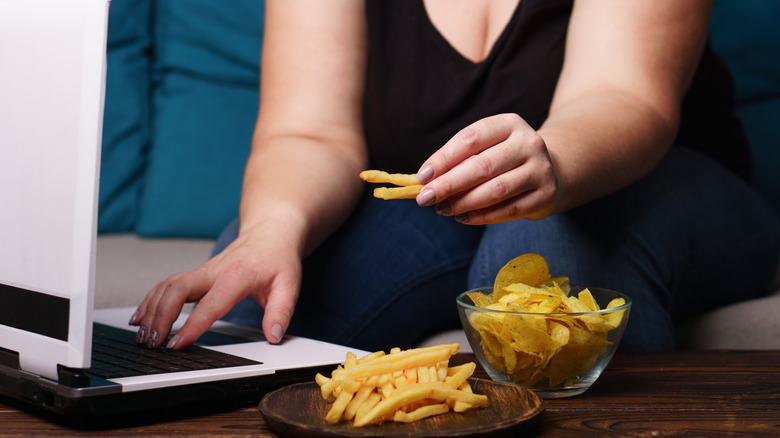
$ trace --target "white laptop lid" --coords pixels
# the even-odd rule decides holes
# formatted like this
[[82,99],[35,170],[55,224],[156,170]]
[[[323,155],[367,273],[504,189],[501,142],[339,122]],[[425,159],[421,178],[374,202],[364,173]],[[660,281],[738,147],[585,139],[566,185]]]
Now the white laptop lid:
[[21,369],[57,379],[57,363],[70,367],[88,367],[90,362],[89,343],[91,339],[98,183],[104,87],[108,0],[0,0],[0,310],[0,347],[18,352]]

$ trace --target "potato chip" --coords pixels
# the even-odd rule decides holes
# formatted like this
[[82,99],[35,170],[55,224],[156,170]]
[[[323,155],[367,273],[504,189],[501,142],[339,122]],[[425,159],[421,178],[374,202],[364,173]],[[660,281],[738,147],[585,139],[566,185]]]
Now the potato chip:
[[[480,334],[483,353],[488,362],[520,384],[531,386],[546,378],[551,386],[569,384],[591,368],[608,347],[607,333],[619,326],[624,317],[625,310],[599,314],[591,313],[601,309],[590,291],[586,288],[572,296],[568,277],[551,277],[546,261],[538,254],[526,254],[512,260],[503,267],[497,276],[491,295],[475,291],[468,294],[475,306],[487,309],[525,313],[529,314],[473,312],[469,317],[470,324]],[[611,301],[605,308],[610,309],[624,305],[626,300],[619,298]]]
[[550,278],[549,269],[547,262],[541,255],[531,253],[522,255],[511,260],[504,266],[499,271],[495,279],[492,298],[494,303],[507,292],[503,291],[505,287],[515,283],[521,283],[532,286],[536,286]]

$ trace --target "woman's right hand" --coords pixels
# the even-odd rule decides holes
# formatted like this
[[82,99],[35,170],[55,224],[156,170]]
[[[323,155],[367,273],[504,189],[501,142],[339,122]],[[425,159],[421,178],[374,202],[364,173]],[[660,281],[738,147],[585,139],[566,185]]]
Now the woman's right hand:
[[301,275],[301,258],[293,246],[287,244],[280,234],[270,231],[278,229],[270,224],[261,224],[250,230],[242,230],[238,238],[216,256],[194,271],[174,275],[158,284],[149,292],[132,317],[130,324],[139,326],[136,341],[152,348],[162,345],[169,335],[173,323],[178,317],[184,304],[198,301],[197,305],[183,326],[166,345],[170,348],[179,349],[189,346],[215,322],[226,314],[237,303],[247,297],[251,297],[265,309],[262,327],[266,338],[272,343],[278,343],[289,324],[298,295]]

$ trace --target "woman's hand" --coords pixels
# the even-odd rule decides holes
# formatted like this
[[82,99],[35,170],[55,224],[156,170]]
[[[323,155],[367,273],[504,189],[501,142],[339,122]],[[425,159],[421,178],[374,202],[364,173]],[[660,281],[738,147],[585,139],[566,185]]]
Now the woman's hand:
[[238,302],[249,296],[259,303],[265,310],[262,327],[266,338],[272,343],[279,343],[289,323],[298,295],[301,273],[300,255],[279,236],[271,236],[260,228],[259,232],[245,231],[223,251],[196,270],[172,276],[153,288],[139,306],[129,323],[140,326],[136,341],[152,348],[163,345],[184,304],[197,301],[197,305],[183,326],[167,344],[167,348],[178,349],[188,347],[217,320],[224,316]]
[[480,120],[460,131],[422,165],[417,175],[421,182],[426,184],[417,197],[418,204],[423,206],[436,204],[436,211],[440,214],[454,217],[461,222],[476,225],[503,222],[520,218],[536,220],[541,219],[555,212],[558,185],[555,166],[542,137],[520,117],[514,114],[502,114]]

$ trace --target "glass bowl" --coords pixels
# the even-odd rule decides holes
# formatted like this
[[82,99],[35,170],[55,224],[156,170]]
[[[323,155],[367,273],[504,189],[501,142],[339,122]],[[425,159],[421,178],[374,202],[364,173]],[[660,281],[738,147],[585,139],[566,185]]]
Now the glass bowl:
[[[464,292],[457,297],[459,315],[468,340],[479,362],[493,380],[526,386],[543,398],[569,397],[583,393],[594,383],[606,367],[616,350],[625,329],[632,303],[628,297],[618,292],[600,288],[587,288],[601,310],[570,313],[536,313],[502,310],[494,310],[476,306],[469,294],[475,293],[490,294],[493,288],[487,287]],[[613,308],[605,309],[610,301],[621,297],[626,303]],[[571,297],[586,287],[571,285]]]

